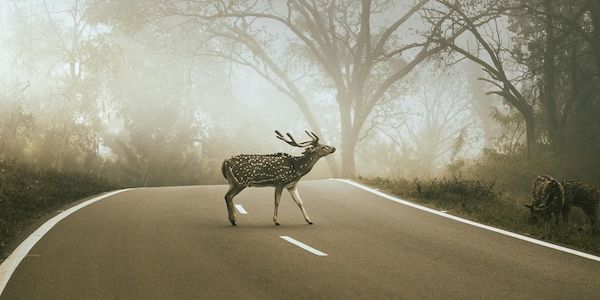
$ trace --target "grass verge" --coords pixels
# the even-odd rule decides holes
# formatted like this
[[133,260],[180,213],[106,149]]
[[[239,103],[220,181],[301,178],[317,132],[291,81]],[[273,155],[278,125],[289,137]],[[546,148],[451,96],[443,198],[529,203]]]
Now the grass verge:
[[457,178],[449,178],[426,180],[416,179],[410,180],[403,178],[393,179],[377,177],[373,178],[359,177],[359,181],[365,184],[434,209],[447,211],[449,214],[536,238],[542,240],[598,255],[600,254],[600,234],[592,231],[587,221],[578,208],[572,208],[570,222],[568,226],[563,224],[548,228],[542,224],[528,224],[529,211],[522,205],[530,201],[527,194],[495,190],[493,183]]
[[67,173],[50,170],[39,171],[26,164],[12,162],[0,161],[0,254],[4,255],[4,251],[7,243],[26,227],[42,216],[65,205],[85,197],[116,189],[117,185],[104,178],[78,173]]

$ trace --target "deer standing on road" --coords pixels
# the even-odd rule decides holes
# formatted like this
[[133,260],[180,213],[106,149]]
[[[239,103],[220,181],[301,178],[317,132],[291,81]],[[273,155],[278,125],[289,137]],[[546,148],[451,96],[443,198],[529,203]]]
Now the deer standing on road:
[[302,177],[308,173],[320,158],[335,152],[335,147],[318,144],[319,139],[314,133],[306,131],[311,140],[299,143],[295,141],[291,134],[287,133],[287,138],[276,130],[277,138],[293,146],[305,148],[301,156],[293,156],[286,153],[280,153],[264,155],[237,155],[225,160],[222,165],[222,172],[230,186],[225,198],[229,220],[232,225],[236,226],[236,218],[232,199],[246,187],[275,187],[275,203],[273,221],[276,225],[280,225],[277,220],[278,207],[283,189],[286,187],[299,207],[307,223],[313,224],[306,212],[297,190],[297,184]]

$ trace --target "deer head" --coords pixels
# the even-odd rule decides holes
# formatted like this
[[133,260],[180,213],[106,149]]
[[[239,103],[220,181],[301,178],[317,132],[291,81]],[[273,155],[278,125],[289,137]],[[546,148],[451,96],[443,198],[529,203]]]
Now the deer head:
[[324,145],[318,143],[319,137],[313,132],[305,131],[307,135],[312,139],[301,143],[296,142],[292,135],[286,132],[287,137],[280,133],[279,131],[275,130],[278,139],[283,141],[292,146],[298,147],[305,148],[304,155],[310,155],[318,157],[322,157],[335,152],[336,151],[335,147]]

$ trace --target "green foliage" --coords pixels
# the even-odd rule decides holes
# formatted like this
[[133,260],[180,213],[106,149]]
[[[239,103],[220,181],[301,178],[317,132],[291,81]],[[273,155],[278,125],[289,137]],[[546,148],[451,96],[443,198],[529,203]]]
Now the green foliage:
[[96,176],[72,172],[67,173],[54,170],[37,170],[30,165],[9,161],[0,161],[0,250],[6,242],[26,226],[41,216],[64,205],[84,197],[115,189],[117,185],[103,178]]
[[[600,43],[595,42],[600,31],[591,24],[600,18],[590,7],[598,1],[534,0],[517,0],[513,2],[519,9],[520,13],[510,15],[508,29],[513,33],[511,49],[516,61],[527,70],[525,84],[522,88],[528,93],[536,111],[539,136],[537,141],[556,153],[585,148],[599,147],[600,141],[598,131],[598,114],[600,114],[600,82],[598,78],[600,71]],[[544,87],[545,84],[554,84],[550,87]],[[552,78],[550,82],[545,79]]]

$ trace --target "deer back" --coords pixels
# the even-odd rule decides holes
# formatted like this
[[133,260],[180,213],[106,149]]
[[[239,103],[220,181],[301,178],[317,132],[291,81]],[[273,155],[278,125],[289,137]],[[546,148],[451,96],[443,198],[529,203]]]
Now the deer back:
[[232,176],[233,181],[239,185],[246,186],[269,186],[284,185],[295,181],[299,179],[299,173],[295,164],[294,157],[285,153],[275,153],[277,154],[259,155],[238,155],[225,160],[224,165],[226,172]]
[[568,205],[572,205],[584,208],[588,208],[592,210],[597,209],[599,204],[600,198],[600,194],[596,188],[580,181],[572,180],[561,181],[563,186],[565,195],[565,203]]

